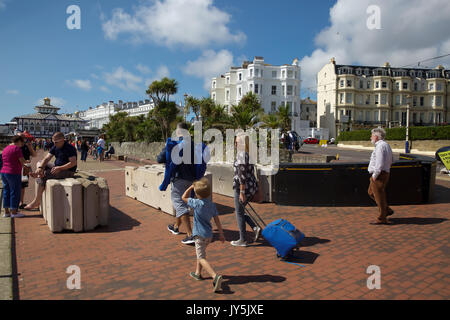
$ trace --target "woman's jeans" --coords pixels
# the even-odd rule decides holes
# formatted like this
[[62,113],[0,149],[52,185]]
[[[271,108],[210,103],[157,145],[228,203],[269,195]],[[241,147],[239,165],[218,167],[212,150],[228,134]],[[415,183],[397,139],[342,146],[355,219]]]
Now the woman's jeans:
[[236,216],[239,229],[240,238],[241,242],[246,240],[245,233],[246,235],[246,222],[252,229],[256,227],[255,223],[253,221],[249,216],[245,214],[244,206],[240,203],[239,198],[240,194],[240,190],[241,189],[237,188],[234,191],[234,197]]
[[87,153],[89,152],[86,151],[81,151],[81,161],[86,161],[87,157]]
[[3,198],[4,208],[15,210],[19,208],[21,193],[22,178],[21,174],[9,174],[1,173],[1,177],[3,184]]

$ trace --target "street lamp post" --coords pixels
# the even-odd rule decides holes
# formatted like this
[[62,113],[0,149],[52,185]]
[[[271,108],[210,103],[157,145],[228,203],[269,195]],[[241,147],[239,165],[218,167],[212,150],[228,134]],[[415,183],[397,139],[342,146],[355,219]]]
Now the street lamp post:
[[410,153],[409,142],[409,117],[411,100],[411,96],[407,96],[407,106],[406,123],[406,134],[405,149],[405,153]]
[[188,95],[186,92],[184,95],[184,119],[185,117],[184,121],[186,124],[187,120],[187,114],[186,105],[186,101],[188,97]]

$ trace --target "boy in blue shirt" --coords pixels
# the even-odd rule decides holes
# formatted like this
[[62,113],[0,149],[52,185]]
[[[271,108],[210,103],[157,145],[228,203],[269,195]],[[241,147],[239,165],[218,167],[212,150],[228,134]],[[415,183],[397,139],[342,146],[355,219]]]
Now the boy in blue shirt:
[[[182,200],[187,203],[188,206],[194,209],[193,228],[193,233],[197,257],[196,272],[191,272],[190,276],[197,280],[202,280],[201,273],[203,268],[210,274],[213,280],[214,293],[221,289],[222,276],[216,273],[206,259],[206,247],[211,243],[213,235],[211,223],[210,222],[213,217],[219,232],[220,240],[223,244],[225,240],[223,231],[215,204],[208,198],[212,192],[207,178],[203,178],[194,182],[185,192],[182,197]],[[189,198],[192,190],[194,190],[198,199]]]

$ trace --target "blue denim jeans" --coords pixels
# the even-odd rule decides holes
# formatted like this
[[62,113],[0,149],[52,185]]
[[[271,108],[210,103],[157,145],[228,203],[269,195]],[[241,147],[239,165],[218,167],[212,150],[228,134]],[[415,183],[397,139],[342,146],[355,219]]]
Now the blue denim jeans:
[[81,151],[81,161],[86,161],[88,152],[86,151]]
[[19,209],[21,194],[22,176],[14,174],[9,174],[1,173],[1,177],[3,184],[3,200],[4,208],[15,210]]

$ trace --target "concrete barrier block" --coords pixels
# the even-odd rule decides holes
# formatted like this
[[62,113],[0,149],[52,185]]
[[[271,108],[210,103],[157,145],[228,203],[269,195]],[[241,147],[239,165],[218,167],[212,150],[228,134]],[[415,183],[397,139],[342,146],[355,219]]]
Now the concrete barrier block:
[[276,172],[276,170],[271,166],[263,166],[257,165],[257,178],[259,183],[259,187],[262,189],[263,197],[263,202],[273,202],[272,192],[273,182],[273,177]]
[[106,180],[102,178],[98,178],[99,194],[99,225],[102,226],[106,226],[108,225],[110,209],[110,197],[109,188]]
[[[169,214],[175,217],[175,211],[174,211],[171,199],[171,185],[169,185],[166,191],[160,191],[159,187],[163,180],[165,169],[164,165],[149,165],[138,168],[126,175],[126,185],[134,187],[134,194],[130,193],[131,197],[145,204]],[[207,172],[205,175],[209,179],[211,184],[213,183],[211,173]]]
[[100,203],[99,202],[99,187],[97,182],[93,181],[85,180],[82,185],[83,187],[83,217],[84,231],[94,230],[99,224]]
[[66,179],[64,180],[48,180],[46,186],[44,205],[44,210],[47,223],[52,232],[60,232],[64,230],[71,230],[75,232],[79,232],[83,231],[83,223],[82,190],[81,183],[74,179]]
[[213,164],[208,164],[207,168],[208,172],[210,172],[212,176],[213,193],[214,193],[230,197],[234,197],[233,183],[233,179],[234,173],[233,165],[229,163],[211,163]]
[[136,199],[136,194],[138,190],[138,187],[134,179],[135,173],[138,168],[129,166],[125,167],[125,188],[126,196]]

